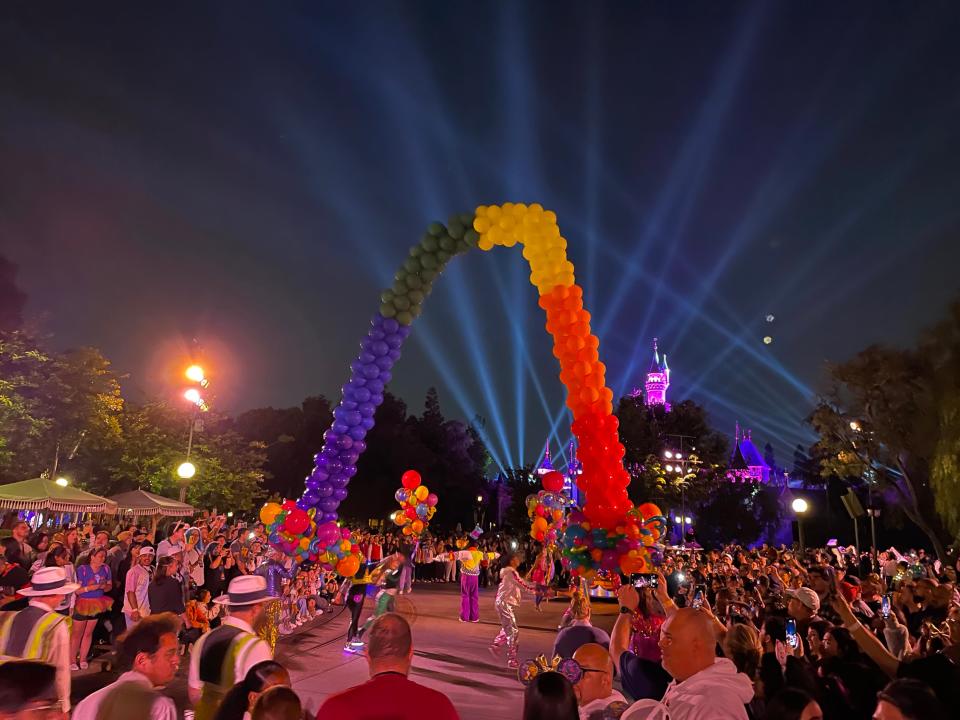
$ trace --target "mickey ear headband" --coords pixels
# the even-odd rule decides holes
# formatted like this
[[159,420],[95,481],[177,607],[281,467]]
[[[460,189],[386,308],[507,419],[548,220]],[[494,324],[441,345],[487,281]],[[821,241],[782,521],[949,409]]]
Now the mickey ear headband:
[[583,672],[579,663],[573,659],[563,659],[559,656],[554,656],[550,661],[542,654],[532,660],[525,661],[518,669],[518,679],[527,687],[540,673],[553,672],[561,674],[572,684],[576,684],[582,676]]

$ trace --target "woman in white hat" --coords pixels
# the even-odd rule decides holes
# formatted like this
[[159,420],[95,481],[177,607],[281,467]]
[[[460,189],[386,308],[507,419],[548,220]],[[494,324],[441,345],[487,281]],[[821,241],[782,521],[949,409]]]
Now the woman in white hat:
[[274,599],[269,593],[265,579],[258,575],[241,575],[230,581],[227,594],[216,598],[214,602],[227,607],[229,614],[223,620],[221,626],[202,636],[196,643],[192,652],[188,677],[189,696],[196,709],[195,720],[212,720],[218,706],[233,685],[242,681],[251,667],[263,661],[272,659],[272,652],[268,644],[256,634],[255,628],[264,616],[264,604]]
[[77,583],[69,582],[63,567],[43,567],[34,574],[30,585],[18,592],[29,599],[29,605],[23,610],[0,617],[0,659],[17,658],[42,661],[55,666],[57,670],[56,683],[63,712],[69,712],[70,692],[70,636],[66,617],[54,611],[67,596],[73,593],[80,587]]

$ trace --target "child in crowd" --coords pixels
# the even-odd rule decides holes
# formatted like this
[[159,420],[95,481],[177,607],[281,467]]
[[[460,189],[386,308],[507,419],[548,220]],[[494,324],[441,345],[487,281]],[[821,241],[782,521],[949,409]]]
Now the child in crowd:
[[522,579],[517,571],[522,558],[518,555],[513,555],[505,558],[505,565],[500,572],[500,581],[495,601],[495,605],[501,624],[501,630],[490,647],[490,651],[494,656],[498,656],[502,646],[507,645],[507,666],[512,669],[518,668],[518,638],[519,630],[515,613],[520,603],[523,592],[535,593],[537,589],[528,584]]

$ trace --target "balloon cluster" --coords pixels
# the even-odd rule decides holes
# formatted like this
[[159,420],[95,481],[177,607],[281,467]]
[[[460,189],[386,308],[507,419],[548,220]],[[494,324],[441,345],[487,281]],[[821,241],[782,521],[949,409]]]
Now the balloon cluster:
[[666,530],[666,519],[654,503],[645,503],[627,512],[623,525],[609,530],[592,524],[584,513],[578,510],[571,512],[561,542],[564,566],[577,576],[592,577],[597,573],[620,571],[627,575],[651,571],[660,561],[659,551],[652,546]]
[[555,470],[544,475],[541,481],[544,489],[535,494],[528,495],[526,499],[526,506],[531,522],[530,537],[549,546],[556,545],[559,538],[563,532],[565,521],[565,509],[573,504],[573,501],[562,493],[564,482],[564,476]]
[[428,489],[421,481],[421,476],[416,470],[408,470],[402,474],[401,482],[402,486],[396,491],[395,496],[402,509],[394,514],[394,522],[401,527],[404,535],[419,537],[425,530],[436,511],[438,498],[434,493],[430,493]]
[[287,500],[282,504],[267,502],[260,510],[259,517],[265,526],[270,544],[301,562],[307,560],[322,564],[325,569],[335,570],[344,577],[352,577],[360,567],[361,559],[359,547],[350,541],[351,533],[349,529],[341,528],[333,520],[319,525],[315,521],[315,512],[311,510],[305,511],[292,500]]
[[520,242],[531,269],[530,280],[540,293],[539,304],[547,313],[546,328],[554,338],[553,352],[560,362],[560,378],[567,390],[567,405],[574,417],[572,429],[578,440],[583,471],[576,483],[586,497],[584,512],[593,526],[611,530],[621,525],[632,505],[625,491],[630,479],[622,464],[624,449],[619,440],[617,419],[612,414],[613,391],[605,385],[605,366],[599,359],[599,338],[591,332],[590,315],[583,307],[583,290],[575,281],[572,264],[566,258],[566,241],[560,234],[555,214],[536,204],[530,205],[507,203],[502,206],[478,207],[473,226],[480,235],[478,247],[486,251],[497,245],[512,246]]

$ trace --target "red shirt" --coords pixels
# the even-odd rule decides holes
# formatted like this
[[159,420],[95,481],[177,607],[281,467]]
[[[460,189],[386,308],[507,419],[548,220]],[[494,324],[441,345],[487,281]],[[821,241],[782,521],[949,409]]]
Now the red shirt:
[[422,720],[426,718],[433,720],[459,720],[459,716],[449,699],[442,693],[414,682],[400,673],[388,672],[376,675],[365,683],[346,690],[327,699],[321,707],[317,715],[317,720]]

